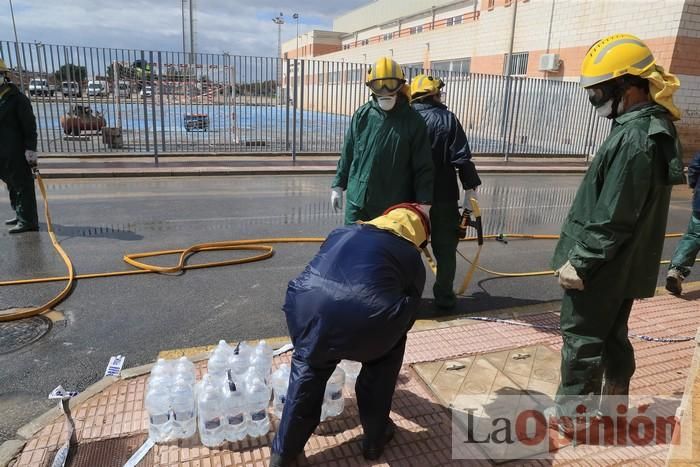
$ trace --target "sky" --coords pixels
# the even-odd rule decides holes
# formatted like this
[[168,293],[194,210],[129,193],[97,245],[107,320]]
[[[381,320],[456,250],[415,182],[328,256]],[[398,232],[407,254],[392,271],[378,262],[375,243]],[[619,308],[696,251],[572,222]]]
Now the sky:
[[[100,47],[174,51],[182,51],[182,27],[181,0],[12,0],[18,36],[21,42]],[[282,27],[282,41],[293,39],[296,34],[296,23],[291,14],[299,13],[299,33],[314,29],[332,29],[333,18],[373,0],[345,0],[341,1],[314,0],[195,0],[196,9],[196,52],[217,53],[227,52],[236,55],[277,56],[277,25],[271,20],[282,11],[286,22]],[[9,0],[0,0],[0,41],[14,41],[10,12]]]

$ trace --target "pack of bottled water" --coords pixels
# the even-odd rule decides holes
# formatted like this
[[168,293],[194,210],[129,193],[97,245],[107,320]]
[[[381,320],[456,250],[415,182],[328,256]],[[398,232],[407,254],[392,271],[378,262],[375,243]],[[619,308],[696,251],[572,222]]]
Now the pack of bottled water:
[[271,393],[271,373],[273,354],[271,347],[263,340],[254,348],[243,342],[233,348],[222,340],[213,351],[208,362],[208,372],[198,387],[197,395],[200,439],[205,446],[216,447],[227,441],[239,441],[247,436],[258,437],[266,435],[270,429],[268,410]]
[[194,382],[195,384],[195,372],[194,365],[185,356],[177,360],[171,360],[159,359],[153,368],[147,386],[145,404],[149,417],[149,437],[156,442],[163,442],[172,440],[189,438],[196,433],[196,411]]
[[[227,441],[239,441],[248,436],[255,438],[266,435],[270,429],[269,409],[271,396],[274,392],[272,412],[281,419],[286,399],[290,375],[289,364],[283,364],[272,374],[273,352],[271,348],[263,339],[254,347],[243,342],[232,348],[222,339],[213,351],[208,361],[208,372],[196,386],[194,365],[184,357],[178,360],[158,360],[152,371],[148,382],[146,405],[150,420],[149,435],[155,442],[161,442],[192,437],[198,429],[202,444],[208,447],[217,447]],[[343,387],[349,379],[353,386],[361,365],[355,362],[343,361],[335,370],[327,382],[322,409],[322,420],[340,415],[344,409]]]

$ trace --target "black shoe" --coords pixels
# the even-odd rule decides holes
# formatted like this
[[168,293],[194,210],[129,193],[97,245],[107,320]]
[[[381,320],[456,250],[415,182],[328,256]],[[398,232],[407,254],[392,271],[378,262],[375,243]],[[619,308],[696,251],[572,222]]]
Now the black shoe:
[[39,230],[38,226],[30,226],[32,225],[18,223],[15,227],[9,229],[9,233],[12,234],[17,234],[27,232],[34,232],[39,231]]
[[389,420],[382,440],[376,441],[371,441],[365,437],[362,441],[362,447],[363,457],[367,460],[376,460],[382,455],[385,445],[393,439],[395,431],[395,426],[393,421]]
[[269,467],[286,467],[291,465],[292,461],[287,458],[286,458],[279,454],[273,452],[271,455],[270,460]]
[[18,219],[17,218],[13,218],[5,221],[5,225],[11,226],[12,225],[16,225],[18,223]]

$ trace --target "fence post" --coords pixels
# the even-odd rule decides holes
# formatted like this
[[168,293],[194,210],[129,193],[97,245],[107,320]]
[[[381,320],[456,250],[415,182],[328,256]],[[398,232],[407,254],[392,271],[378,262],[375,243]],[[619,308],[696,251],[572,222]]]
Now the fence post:
[[304,125],[304,87],[305,65],[304,60],[300,60],[301,65],[300,82],[300,103],[299,107],[300,115],[299,138],[299,150],[303,152],[303,143],[304,133],[303,129]]
[[286,111],[286,116],[285,125],[286,129],[285,142],[285,150],[288,151],[290,147],[289,140],[289,100],[290,78],[290,59],[284,59],[286,62],[286,93],[280,93],[285,95],[279,97],[284,97],[285,101]]
[[[155,164],[158,165],[158,150],[156,117],[155,108],[155,94],[154,77],[155,69],[153,59],[153,52],[149,50],[149,78],[151,93],[151,106],[152,116],[154,147],[154,156]],[[144,102],[146,99],[146,94],[144,90]]]
[[[140,94],[143,101],[144,119],[144,130],[146,141],[146,152],[150,152],[150,143],[148,121],[148,109],[145,90],[144,79],[145,70],[142,67],[141,78],[141,90]],[[141,66],[143,66],[145,59],[145,53],[142,49],[141,54]]]
[[[158,70],[159,92],[159,101],[161,116],[161,139],[162,149],[165,153],[166,150],[165,133],[165,116],[163,98],[163,84],[162,61],[162,56],[160,50],[157,54],[158,64]],[[156,151],[156,164],[158,164],[158,157]],[[156,143],[157,146],[157,140]]]
[[294,164],[296,160],[296,141],[297,119],[298,95],[298,73],[299,61],[296,57],[294,60],[294,85],[293,118],[292,155],[292,160]]
[[501,137],[503,138],[502,145],[502,151],[504,155],[504,161],[508,162],[507,143],[507,136],[509,132],[509,124],[510,102],[512,78],[509,74],[505,78],[505,89],[504,104],[502,113],[501,124]]

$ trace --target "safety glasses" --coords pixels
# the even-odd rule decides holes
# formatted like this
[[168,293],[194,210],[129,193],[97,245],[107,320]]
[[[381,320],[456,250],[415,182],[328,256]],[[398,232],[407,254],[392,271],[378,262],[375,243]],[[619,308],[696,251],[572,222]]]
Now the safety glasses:
[[614,86],[606,84],[594,86],[586,89],[590,103],[595,107],[599,107],[609,100],[614,97]]
[[389,96],[397,93],[400,88],[403,85],[404,81],[396,78],[386,78],[384,79],[376,79],[369,82],[367,84],[370,89],[372,93],[378,96]]

